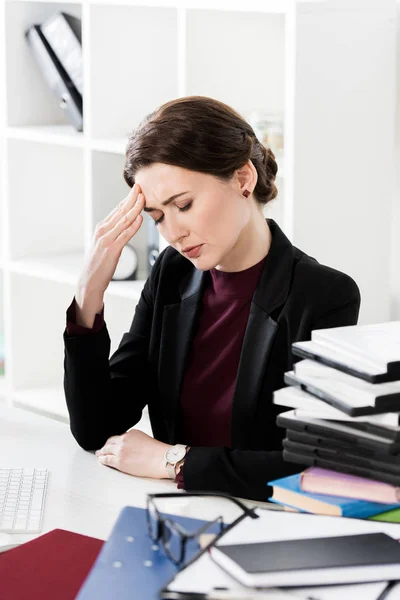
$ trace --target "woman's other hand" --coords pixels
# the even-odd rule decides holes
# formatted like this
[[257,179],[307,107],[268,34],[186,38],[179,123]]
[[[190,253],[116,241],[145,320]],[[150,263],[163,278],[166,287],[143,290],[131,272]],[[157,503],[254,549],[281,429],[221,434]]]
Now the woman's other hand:
[[102,448],[96,452],[96,456],[101,463],[119,470],[134,476],[160,479],[169,477],[165,464],[164,454],[171,446],[160,441],[156,440],[140,430],[132,429],[122,435],[109,438]]
[[123,249],[129,240],[136,234],[143,222],[142,212],[145,201],[139,185],[135,184],[126,198],[122,201],[110,212],[108,216],[97,224],[91,246],[87,254],[82,274],[79,279],[77,291],[75,297],[77,305],[77,323],[92,328],[96,314],[102,310],[104,294],[114,274]]

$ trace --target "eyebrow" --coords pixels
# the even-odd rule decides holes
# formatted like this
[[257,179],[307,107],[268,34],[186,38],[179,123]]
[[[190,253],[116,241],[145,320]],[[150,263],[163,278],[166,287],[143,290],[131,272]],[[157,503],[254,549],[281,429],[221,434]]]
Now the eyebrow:
[[[190,192],[187,191],[176,194],[172,196],[166,200],[162,202],[162,205],[165,206],[169,204],[174,200],[183,195],[188,193]],[[144,207],[144,209],[142,209],[146,212],[152,212],[159,209],[149,207]]]

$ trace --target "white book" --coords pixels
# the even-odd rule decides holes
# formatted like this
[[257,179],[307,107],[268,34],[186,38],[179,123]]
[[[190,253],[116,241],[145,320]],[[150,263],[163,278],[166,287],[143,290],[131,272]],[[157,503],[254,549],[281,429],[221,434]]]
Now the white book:
[[[396,390],[390,393],[380,394],[366,388],[356,387],[341,379],[337,374],[345,375],[332,368],[333,374],[329,376],[325,375],[305,375],[292,371],[286,372],[284,376],[285,383],[289,385],[296,386],[353,417],[359,417],[363,415],[390,412],[396,412],[400,410],[400,392]],[[364,383],[368,385],[373,385],[358,379],[356,380],[360,383]]]
[[370,360],[382,365],[386,369],[392,364],[400,365],[400,321],[394,321],[382,323],[365,325],[358,325],[316,330],[312,332],[312,341],[316,342],[340,352],[347,352],[363,360]]
[[387,371],[380,361],[376,362],[369,360],[365,360],[355,356],[348,352],[340,351],[333,349],[329,346],[312,341],[306,341],[302,342],[297,342],[292,344],[292,349],[294,354],[305,358],[311,358],[338,369],[352,374],[368,381],[373,381],[384,380],[387,375]]
[[381,324],[341,327],[328,329],[314,330],[310,341],[292,343],[292,350],[294,355],[312,359],[371,383],[379,383],[400,380],[400,322],[395,321]]
[[273,397],[273,403],[278,405],[296,409],[296,416],[311,417],[322,419],[353,422],[356,423],[370,423],[385,427],[398,427],[400,424],[400,412],[389,412],[380,414],[366,415],[357,417],[353,417],[329,405],[325,402],[298,388],[290,386],[281,389],[274,392]]
[[348,394],[355,398],[362,400],[373,405],[376,401],[376,399],[388,396],[394,396],[398,395],[400,400],[400,381],[379,383],[376,384],[370,383],[317,362],[309,359],[305,359],[295,364],[294,371],[296,375],[309,381],[314,381],[325,387],[331,385],[333,390],[337,389],[344,394]]
[[351,416],[359,416],[400,410],[400,382],[394,382],[379,384],[373,384],[313,361],[303,361],[295,364],[295,371],[286,372],[284,378],[287,384],[297,386]]

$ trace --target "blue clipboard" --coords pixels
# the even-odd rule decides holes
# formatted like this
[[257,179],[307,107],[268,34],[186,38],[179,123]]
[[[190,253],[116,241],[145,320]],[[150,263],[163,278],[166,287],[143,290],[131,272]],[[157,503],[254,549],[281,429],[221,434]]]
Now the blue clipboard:
[[[145,509],[127,506],[122,510],[113,528],[109,538],[104,544],[91,570],[77,595],[75,600],[131,600],[135,598],[142,600],[158,600],[160,591],[174,576],[179,569],[165,556],[161,544],[156,546],[149,536]],[[189,531],[194,531],[207,521],[178,516],[170,514],[171,518]],[[187,560],[199,550],[198,544],[194,540],[190,540],[187,545],[186,554]],[[213,533],[219,533],[218,525],[207,531]]]

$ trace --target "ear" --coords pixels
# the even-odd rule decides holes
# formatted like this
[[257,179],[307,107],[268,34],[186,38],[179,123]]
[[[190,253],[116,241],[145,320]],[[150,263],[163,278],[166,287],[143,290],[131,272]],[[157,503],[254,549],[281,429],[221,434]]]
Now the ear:
[[246,164],[235,172],[236,181],[238,188],[239,192],[242,196],[246,189],[252,194],[255,188],[257,183],[258,175],[256,170],[251,160],[248,160]]

